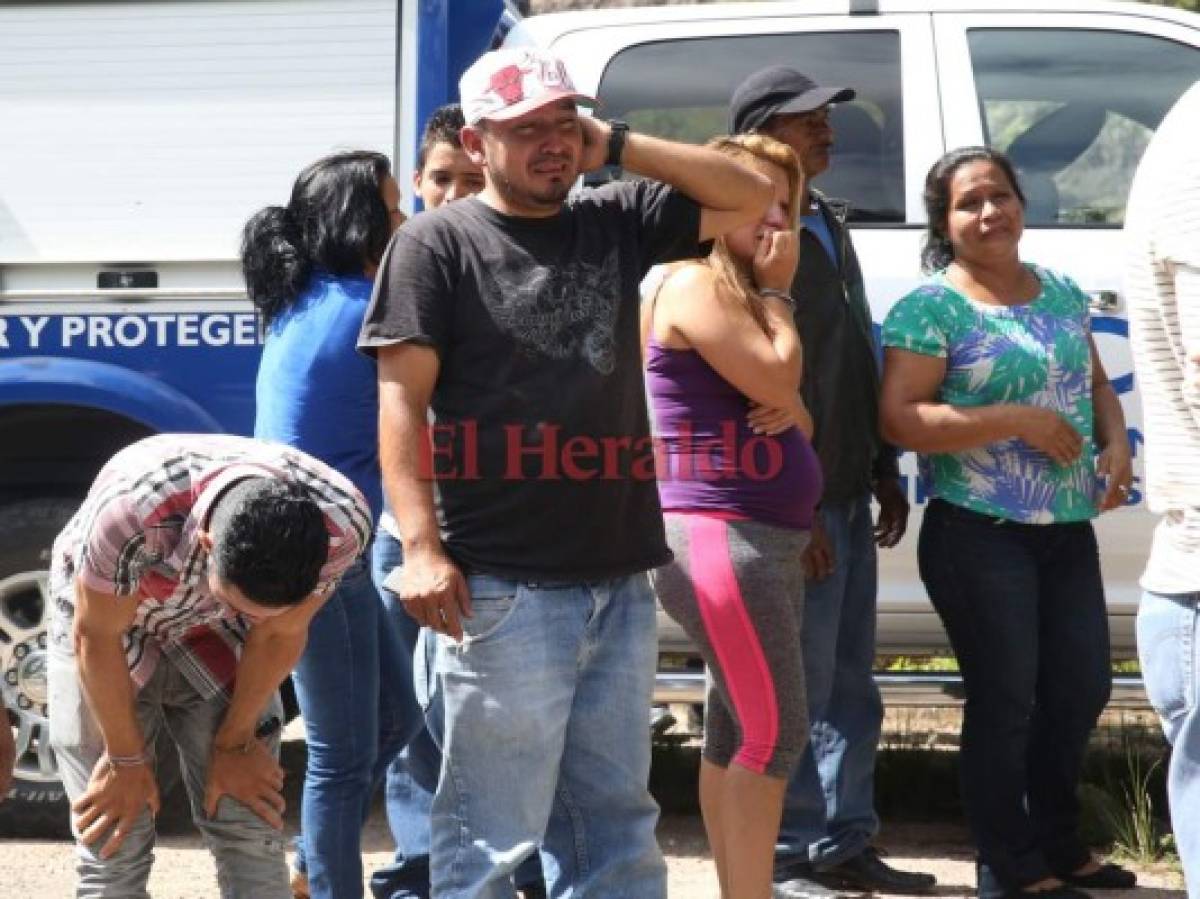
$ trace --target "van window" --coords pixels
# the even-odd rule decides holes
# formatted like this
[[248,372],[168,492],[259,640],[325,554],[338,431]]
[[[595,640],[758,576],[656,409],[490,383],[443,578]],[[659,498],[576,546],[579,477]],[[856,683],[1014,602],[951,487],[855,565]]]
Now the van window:
[[813,183],[826,193],[851,202],[851,222],[903,222],[905,218],[902,103],[900,92],[900,37],[896,31],[858,31],[775,35],[733,36],[662,41],[635,45],[616,55],[606,69],[597,92],[606,116],[626,120],[636,130],[670,139],[699,143],[728,129],[728,101],[735,87],[750,73],[774,63],[791,64],[821,84],[855,88],[857,100],[833,108],[835,143],[830,169]]
[[1012,29],[969,29],[968,40],[987,144],[1008,153],[1018,170],[1027,200],[1026,221],[1029,226],[1122,226],[1128,189],[1139,161],[1156,127],[1174,102],[1200,75],[1200,50],[1164,38],[1107,30]]

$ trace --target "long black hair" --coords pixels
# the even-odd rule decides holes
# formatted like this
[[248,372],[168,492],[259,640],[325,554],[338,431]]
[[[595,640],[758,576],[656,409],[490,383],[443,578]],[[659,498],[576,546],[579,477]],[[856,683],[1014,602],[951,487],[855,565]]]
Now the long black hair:
[[1005,154],[992,148],[983,146],[966,146],[947,152],[931,167],[926,177],[923,198],[928,222],[921,252],[921,269],[927,273],[946,268],[954,259],[953,248],[945,232],[950,200],[950,182],[959,168],[970,163],[982,161],[993,163],[1005,173],[1022,207],[1027,203],[1019,183],[1014,166]]
[[243,229],[241,248],[242,270],[250,299],[268,324],[295,301],[307,284],[315,267],[337,275],[361,274],[367,264],[379,262],[391,234],[391,215],[381,194],[382,181],[392,172],[389,160],[384,154],[368,151],[353,151],[329,155],[307,166],[296,179],[287,207],[267,206],[252,216]]

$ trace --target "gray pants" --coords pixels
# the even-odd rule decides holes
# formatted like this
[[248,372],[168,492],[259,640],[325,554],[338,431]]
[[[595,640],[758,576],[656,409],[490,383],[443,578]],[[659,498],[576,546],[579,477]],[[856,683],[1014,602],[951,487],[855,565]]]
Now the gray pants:
[[652,573],[652,581],[662,607],[695,642],[707,666],[709,681],[705,710],[703,757],[723,769],[733,762],[750,771],[786,779],[806,746],[808,727],[801,645],[804,576],[801,559],[810,534],[749,520],[725,520],[704,513],[666,513],[666,536],[676,559]]
[[[226,796],[221,798],[214,819],[204,815],[203,802],[211,745],[228,703],[222,698],[205,700],[166,657],[161,659],[149,683],[137,694],[136,713],[148,746],[153,747],[161,728],[165,728],[178,749],[183,780],[189,796],[193,818],[215,859],[221,899],[291,899],[283,836],[244,805]],[[49,668],[49,697],[51,738],[68,798],[74,803],[86,790],[93,770],[104,749],[102,735],[84,700],[75,657],[52,650]],[[108,834],[92,846],[84,845],[72,823],[76,841],[79,899],[146,899],[155,839],[154,820],[148,810],[140,816],[117,853],[105,861],[97,854]],[[265,714],[283,716],[277,696]],[[278,733],[271,740],[272,750],[278,753]]]

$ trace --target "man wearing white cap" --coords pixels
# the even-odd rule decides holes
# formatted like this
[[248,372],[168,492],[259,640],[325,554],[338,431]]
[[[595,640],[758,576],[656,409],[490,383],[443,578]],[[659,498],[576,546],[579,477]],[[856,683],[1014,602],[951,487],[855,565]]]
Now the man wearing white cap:
[[[359,346],[379,355],[382,462],[387,490],[403,534],[405,564],[396,583],[407,610],[421,623],[432,674],[429,686],[444,702],[444,763],[432,811],[432,893],[446,899],[510,899],[509,873],[540,847],[552,895],[656,899],[666,896],[665,869],[653,835],[658,811],[647,790],[650,753],[647,729],[656,650],[655,609],[645,572],[668,561],[646,414],[638,334],[639,281],[653,264],[699,255],[702,243],[762,216],[772,194],[767,180],[715,152],[631,133],[625,125],[579,116],[575,104],[595,102],[576,92],[561,60],[529,48],[488,53],[460,81],[464,148],[486,175],[483,193],[416,217],[397,234],[383,262]],[[615,164],[649,180],[614,183],[567,198],[580,173]]]

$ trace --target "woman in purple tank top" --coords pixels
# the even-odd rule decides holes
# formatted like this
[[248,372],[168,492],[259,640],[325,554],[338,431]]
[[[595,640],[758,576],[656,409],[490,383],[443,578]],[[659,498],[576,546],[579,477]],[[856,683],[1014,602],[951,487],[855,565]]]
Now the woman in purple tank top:
[[643,312],[647,380],[656,419],[661,497],[674,561],[652,576],[661,604],[698,645],[709,671],[700,790],[702,810],[724,898],[770,899],[772,864],[787,777],[804,747],[808,732],[800,639],[804,578],[801,560],[822,482],[818,463],[809,443],[812,422],[800,399],[801,347],[794,320],[794,300],[787,294],[797,263],[796,206],[803,178],[791,149],[761,134],[716,139],[710,144],[773,179],[776,198],[761,220],[719,239],[708,258],[672,268]]

